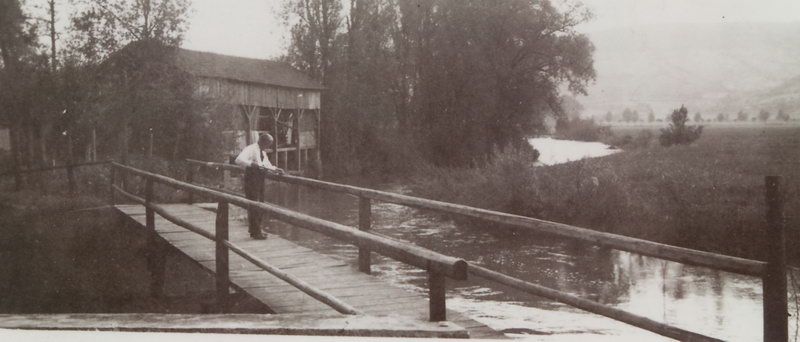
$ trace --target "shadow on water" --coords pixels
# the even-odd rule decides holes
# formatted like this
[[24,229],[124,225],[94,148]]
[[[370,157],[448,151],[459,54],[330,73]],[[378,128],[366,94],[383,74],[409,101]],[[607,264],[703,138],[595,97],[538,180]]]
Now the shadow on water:
[[[158,298],[150,297],[150,274],[147,267],[147,238],[142,229],[125,224],[117,214],[110,209],[54,214],[22,214],[0,207],[0,271],[0,313],[205,313],[213,310],[214,278],[192,261],[172,250],[167,252],[164,295]],[[268,313],[267,308],[247,296],[235,296],[234,313]]]
[[[372,226],[374,232],[413,243],[447,255],[455,256],[534,283],[557,289],[689,330],[728,340],[761,340],[762,328],[761,284],[760,279],[671,262],[569,240],[531,234],[496,234],[497,227],[487,224],[460,224],[431,212],[390,204],[374,202],[372,206]],[[476,277],[464,282],[448,281],[448,305],[512,336],[535,340],[590,338],[664,340],[659,336],[612,320],[588,313],[545,299],[528,295]],[[268,186],[268,200],[314,216],[355,227],[358,219],[357,199],[350,196],[302,188],[296,196],[292,187],[284,184]],[[294,228],[272,221],[271,231],[302,244],[352,263],[357,260],[357,249],[351,245],[302,229]],[[373,271],[377,276],[410,290],[424,293],[426,289],[426,271],[373,254]],[[384,185],[375,188],[401,193],[405,190],[400,186]],[[793,335],[797,323],[793,320],[789,325]],[[789,312],[796,310],[791,302]]]

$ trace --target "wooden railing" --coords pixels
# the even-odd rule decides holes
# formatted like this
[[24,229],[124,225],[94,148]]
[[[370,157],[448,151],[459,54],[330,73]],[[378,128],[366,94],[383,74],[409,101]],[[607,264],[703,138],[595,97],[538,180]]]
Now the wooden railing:
[[[359,230],[369,231],[371,223],[371,201],[375,200],[472,218],[529,231],[577,240],[639,254],[687,264],[758,277],[762,279],[764,296],[764,341],[788,341],[788,321],[786,279],[785,239],[782,203],[778,177],[766,177],[766,183],[769,253],[767,262],[735,257],[658,243],[646,240],[596,231],[560,223],[478,208],[347,185],[288,175],[266,173],[265,177],[276,181],[352,195],[359,199]],[[535,284],[490,270],[470,262],[468,273],[512,287],[531,294],[558,301],[571,306],[604,316],[675,339],[687,341],[716,341],[716,339],[662,323],[599,303],[577,297],[565,292]],[[237,165],[191,160],[187,160],[189,165],[239,172],[243,171],[243,167]],[[359,246],[359,267],[362,272],[370,273],[370,246]]]
[[[232,251],[273,275],[286,281],[304,292],[343,313],[353,314],[359,312],[354,308],[267,263],[234,244],[228,240],[228,205],[232,204],[246,209],[268,214],[274,218],[295,226],[315,231],[375,252],[394,259],[427,270],[429,277],[430,321],[446,321],[445,282],[446,277],[463,281],[467,276],[467,265],[464,260],[447,256],[404,242],[395,240],[299,213],[267,203],[252,201],[242,197],[176,180],[165,176],[152,173],[116,163],[111,163],[112,176],[117,172],[139,177],[145,180],[145,198],[140,198],[111,183],[112,193],[119,193],[129,200],[144,205],[146,209],[146,226],[154,237],[155,231],[153,215],[157,213],[167,220],[216,242],[217,278],[217,290],[221,309],[227,306],[227,290],[230,284],[228,277],[228,251]],[[153,202],[153,186],[157,183],[208,198],[218,202],[215,234],[205,231],[178,217],[170,214],[164,208]]]

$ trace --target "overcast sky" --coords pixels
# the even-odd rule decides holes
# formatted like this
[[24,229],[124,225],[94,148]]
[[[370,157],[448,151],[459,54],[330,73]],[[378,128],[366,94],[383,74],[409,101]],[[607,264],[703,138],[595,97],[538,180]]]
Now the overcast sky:
[[[594,20],[581,26],[580,30],[588,32],[616,27],[625,27],[655,24],[693,23],[758,22],[800,22],[800,0],[585,0],[581,1],[594,13]],[[279,13],[282,0],[193,0],[193,12],[184,44],[185,48],[242,56],[260,58],[268,58],[280,56],[285,49],[288,36],[287,30],[280,21]]]

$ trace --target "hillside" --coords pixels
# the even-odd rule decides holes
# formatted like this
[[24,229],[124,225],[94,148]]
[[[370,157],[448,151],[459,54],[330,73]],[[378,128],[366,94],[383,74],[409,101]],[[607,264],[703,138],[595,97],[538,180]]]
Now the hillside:
[[718,103],[713,109],[713,113],[721,112],[724,113],[735,113],[742,110],[753,116],[761,110],[765,110],[774,115],[781,109],[796,119],[800,119],[800,76],[786,80],[777,86],[761,90],[733,94],[728,96]]
[[693,111],[714,112],[721,109],[720,102],[745,96],[756,96],[745,102],[778,101],[765,93],[778,95],[783,89],[790,90],[782,84],[800,75],[800,27],[800,23],[786,24],[729,24],[664,25],[614,29],[587,33],[596,46],[595,61],[598,81],[589,89],[590,95],[580,99],[588,115],[600,116],[609,111],[619,113],[626,107],[635,108],[641,112],[647,112],[651,107],[659,118],[684,103]]

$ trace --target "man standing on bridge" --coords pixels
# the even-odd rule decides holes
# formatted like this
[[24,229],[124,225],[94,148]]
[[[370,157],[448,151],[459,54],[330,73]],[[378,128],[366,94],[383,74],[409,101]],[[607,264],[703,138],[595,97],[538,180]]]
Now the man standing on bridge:
[[[266,150],[272,145],[274,140],[272,136],[268,134],[260,135],[257,143],[246,146],[237,157],[235,160],[235,164],[246,167],[243,181],[245,198],[256,201],[263,201],[264,189],[264,172],[276,172],[282,175],[285,171],[271,164],[267,156]],[[260,213],[255,210],[248,210],[248,219],[249,231],[251,238],[262,240],[267,238],[260,229]]]

